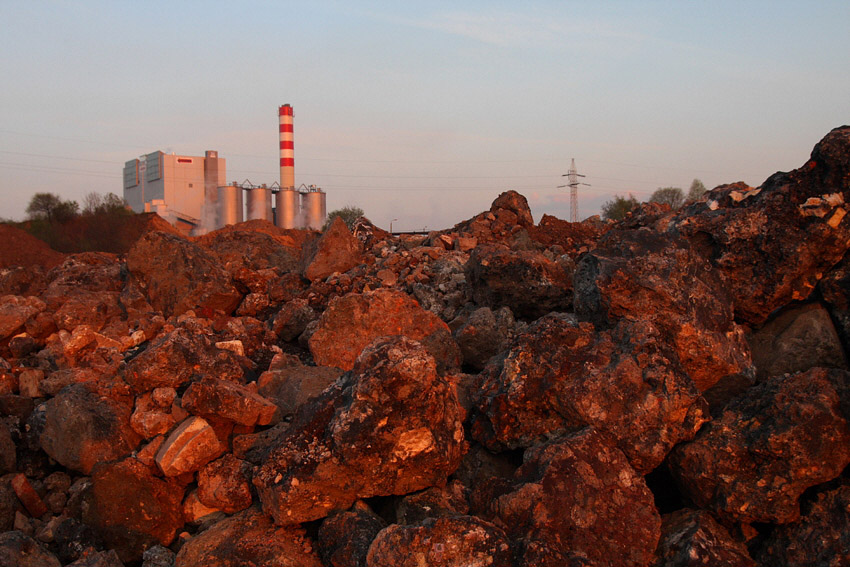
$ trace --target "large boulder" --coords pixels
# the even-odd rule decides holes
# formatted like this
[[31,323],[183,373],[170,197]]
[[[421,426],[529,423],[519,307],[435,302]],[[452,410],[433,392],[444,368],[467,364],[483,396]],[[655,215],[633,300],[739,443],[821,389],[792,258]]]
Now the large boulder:
[[423,343],[441,367],[454,368],[459,366],[460,360],[459,348],[452,338],[448,326],[434,314],[421,308],[419,304],[407,294],[399,291],[381,289],[361,294],[352,293],[332,300],[318,321],[318,326],[309,340],[310,351],[318,365],[339,367],[344,370],[350,370],[361,351],[376,338],[394,335],[401,335]]
[[0,297],[0,341],[3,341],[20,331],[28,319],[45,310],[47,306],[43,301],[36,297],[25,297],[10,295]]
[[140,559],[143,551],[155,543],[169,545],[183,525],[183,520],[181,504],[185,488],[177,483],[165,481],[155,476],[150,468],[131,457],[121,461],[98,466],[92,474],[92,489],[90,501],[84,512],[84,521],[95,528],[105,543],[118,552],[120,558],[126,562]]
[[251,230],[241,230],[234,227],[228,227],[228,229],[218,230],[198,238],[197,243],[211,251],[218,259],[221,265],[227,267],[229,272],[234,273],[241,267],[256,271],[268,268],[276,268],[282,272],[289,272],[298,269],[298,259],[291,248],[284,246],[278,239],[267,233]]
[[842,126],[829,133],[814,147],[809,162],[789,173],[776,173],[755,189],[741,183],[714,188],[703,200],[683,209],[671,222],[668,230],[682,235],[697,245],[728,282],[736,317],[754,324],[762,323],[773,311],[794,301],[808,298],[823,274],[840,261],[850,246],[850,176],[850,126]]
[[508,307],[503,307],[494,311],[488,307],[481,307],[471,313],[463,321],[454,320],[451,325],[454,329],[454,335],[462,354],[464,365],[478,371],[482,370],[492,357],[503,351],[514,337],[516,325],[513,315]]
[[251,508],[221,521],[187,541],[181,548],[174,563],[174,567],[323,567],[312,542],[302,529],[294,527],[282,528],[274,525],[269,517],[255,508]]
[[755,522],[788,523],[796,520],[800,513],[798,500],[806,489],[837,477],[850,462],[850,372],[816,368],[799,374],[776,376],[753,388],[726,406],[721,416],[705,426],[694,439],[675,448],[670,457],[670,467],[676,481],[695,504],[731,522]]
[[572,315],[550,314],[537,321],[513,343],[502,360],[493,361],[481,374],[479,387],[473,392],[473,400],[479,411],[472,428],[474,438],[493,449],[512,449],[528,447],[552,437],[590,425],[609,434],[638,471],[645,473],[656,467],[676,443],[691,439],[708,418],[707,404],[677,363],[664,335],[650,323],[622,321],[613,331],[596,331],[591,323],[580,323]]
[[147,345],[144,351],[129,361],[124,372],[124,379],[135,391],[140,393],[163,387],[168,388],[179,388],[190,382],[193,377],[208,373],[223,379],[241,381],[243,371],[236,357],[231,351],[216,348],[208,338],[181,327],[160,336]]
[[191,384],[182,397],[182,407],[187,411],[196,415],[218,417],[239,424],[249,426],[270,424],[277,410],[277,406],[250,389],[246,387],[228,380],[224,380],[210,376],[205,376],[200,380],[196,381]]
[[318,533],[318,545],[320,554],[325,564],[331,567],[366,567],[366,559],[370,546],[375,538],[387,525],[386,521],[372,511],[364,504],[358,502],[351,510],[340,512],[329,517],[323,521]]
[[218,311],[229,314],[242,302],[242,294],[235,288],[227,271],[222,267],[218,258],[199,246],[177,236],[161,232],[150,232],[143,236],[127,254],[127,267],[146,293],[152,306],[166,316],[179,315],[191,309],[212,313]]
[[367,567],[418,567],[422,565],[485,565],[495,567],[513,567],[513,555],[509,539],[501,528],[475,516],[457,516],[435,519],[427,519],[420,525],[391,525],[379,533],[370,547],[367,558]]
[[[661,520],[655,507],[652,494],[639,474],[631,467],[623,454],[600,432],[588,428],[526,451],[523,465],[518,471],[513,489],[494,499],[491,506],[495,517],[512,538],[527,542],[521,565],[559,564],[544,558],[554,556],[566,558],[573,554],[588,560],[591,565],[612,567],[645,566],[652,560],[660,534]],[[537,561],[528,560],[532,553]]]
[[573,291],[573,263],[567,256],[564,261],[557,262],[548,258],[543,253],[532,251],[514,251],[500,245],[491,244],[475,247],[466,265],[465,272],[472,299],[479,305],[495,308],[508,306],[517,318],[532,320],[552,311],[568,311],[572,309]]
[[363,259],[363,249],[362,244],[350,231],[341,217],[337,216],[319,239],[305,243],[305,248],[303,254],[303,276],[312,281],[325,279],[335,272],[345,272],[362,263]]
[[98,382],[84,382],[70,385],[45,403],[34,416],[38,416],[37,430],[42,449],[53,459],[69,469],[89,475],[96,464],[118,459],[132,452],[142,439],[131,427],[130,418],[133,406],[133,397],[117,387],[111,387]]
[[814,565],[847,565],[850,560],[850,482],[844,480],[835,487],[829,487],[821,492],[809,503],[802,517],[796,522],[776,527],[761,547],[757,556],[761,565],[774,565],[784,567],[804,567]]
[[756,331],[746,337],[751,349],[753,362],[756,368],[756,375],[759,380],[772,376],[808,370],[813,367],[848,368],[846,357],[841,342],[827,310],[817,303],[813,303],[799,306],[795,305],[783,310]]
[[301,408],[253,478],[265,512],[272,515],[278,524],[295,524],[322,518],[335,511],[348,509],[357,499],[379,496],[405,494],[444,482],[459,464],[464,450],[463,414],[452,386],[438,375],[435,361],[420,344],[403,337],[379,339],[363,351],[351,372]]
[[60,561],[51,553],[45,549],[36,541],[29,536],[17,530],[0,533],[0,567],[61,567]]
[[745,544],[734,539],[726,528],[716,521],[710,513],[704,510],[682,509],[662,516],[661,537],[656,554],[655,567],[695,567],[707,565],[714,567],[755,567],[756,563],[752,559]]
[[700,390],[704,391],[726,376],[752,372],[749,351],[742,329],[734,323],[731,299],[724,279],[699,252],[686,241],[646,229],[631,230],[611,230],[602,237],[595,248],[579,262],[574,278],[576,314],[582,319],[591,321],[601,327],[610,326],[622,319],[651,321],[668,335],[682,365]]

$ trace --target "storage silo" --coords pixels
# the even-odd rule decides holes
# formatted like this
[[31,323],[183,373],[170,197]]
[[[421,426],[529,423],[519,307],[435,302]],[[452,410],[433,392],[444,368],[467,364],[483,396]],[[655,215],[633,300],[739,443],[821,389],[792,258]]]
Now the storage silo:
[[275,226],[286,229],[299,228],[300,206],[300,196],[299,192],[291,188],[283,188],[276,193]]
[[246,193],[247,199],[247,219],[250,220],[258,219],[272,221],[272,196],[271,189],[264,185],[247,189]]
[[242,187],[234,183],[234,184],[218,187],[218,200],[219,210],[217,228],[221,228],[227,225],[239,223],[243,221],[243,204]]
[[301,193],[301,197],[304,222],[304,227],[319,230],[323,227],[326,217],[326,195],[321,189],[311,185],[307,191]]

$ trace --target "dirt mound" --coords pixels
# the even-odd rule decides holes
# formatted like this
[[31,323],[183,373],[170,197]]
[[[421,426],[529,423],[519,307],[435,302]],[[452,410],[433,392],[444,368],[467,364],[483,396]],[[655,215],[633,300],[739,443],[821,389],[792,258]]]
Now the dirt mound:
[[64,258],[64,254],[54,251],[44,242],[32,236],[24,230],[8,225],[2,224],[0,228],[0,268],[6,268],[14,266],[22,266],[27,267],[35,265],[39,265],[51,268],[61,263]]

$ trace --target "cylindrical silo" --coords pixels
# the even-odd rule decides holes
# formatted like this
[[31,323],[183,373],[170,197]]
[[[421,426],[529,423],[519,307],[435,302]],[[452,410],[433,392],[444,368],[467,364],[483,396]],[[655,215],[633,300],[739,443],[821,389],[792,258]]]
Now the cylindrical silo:
[[326,195],[321,189],[311,186],[308,191],[301,193],[304,223],[305,227],[313,229],[320,230],[325,223],[326,215]]
[[242,187],[234,183],[230,185],[222,186],[218,188],[218,201],[219,209],[217,229],[227,225],[240,223],[243,219],[243,208]]
[[291,188],[278,191],[276,195],[275,223],[278,227],[286,229],[299,228],[300,198],[299,192]]
[[293,126],[293,108],[288,104],[279,107],[280,154],[280,185],[282,189],[295,188],[294,167],[294,149]]
[[246,191],[247,201],[247,219],[250,220],[258,219],[272,221],[272,208],[271,189],[264,186],[251,188]]

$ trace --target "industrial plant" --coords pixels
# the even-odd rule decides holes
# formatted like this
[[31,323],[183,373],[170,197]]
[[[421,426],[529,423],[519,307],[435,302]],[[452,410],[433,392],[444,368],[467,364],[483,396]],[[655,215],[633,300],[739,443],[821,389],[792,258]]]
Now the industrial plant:
[[286,104],[278,108],[280,165],[280,180],[269,185],[255,185],[247,181],[226,183],[226,159],[218,157],[218,151],[206,151],[204,157],[169,154],[156,151],[126,162],[123,171],[123,198],[135,212],[155,212],[186,234],[197,235],[245,220],[260,219],[270,221],[282,229],[301,228],[321,229],[326,219],[326,195],[322,189],[312,185],[295,186],[294,161],[293,112],[292,105]]

